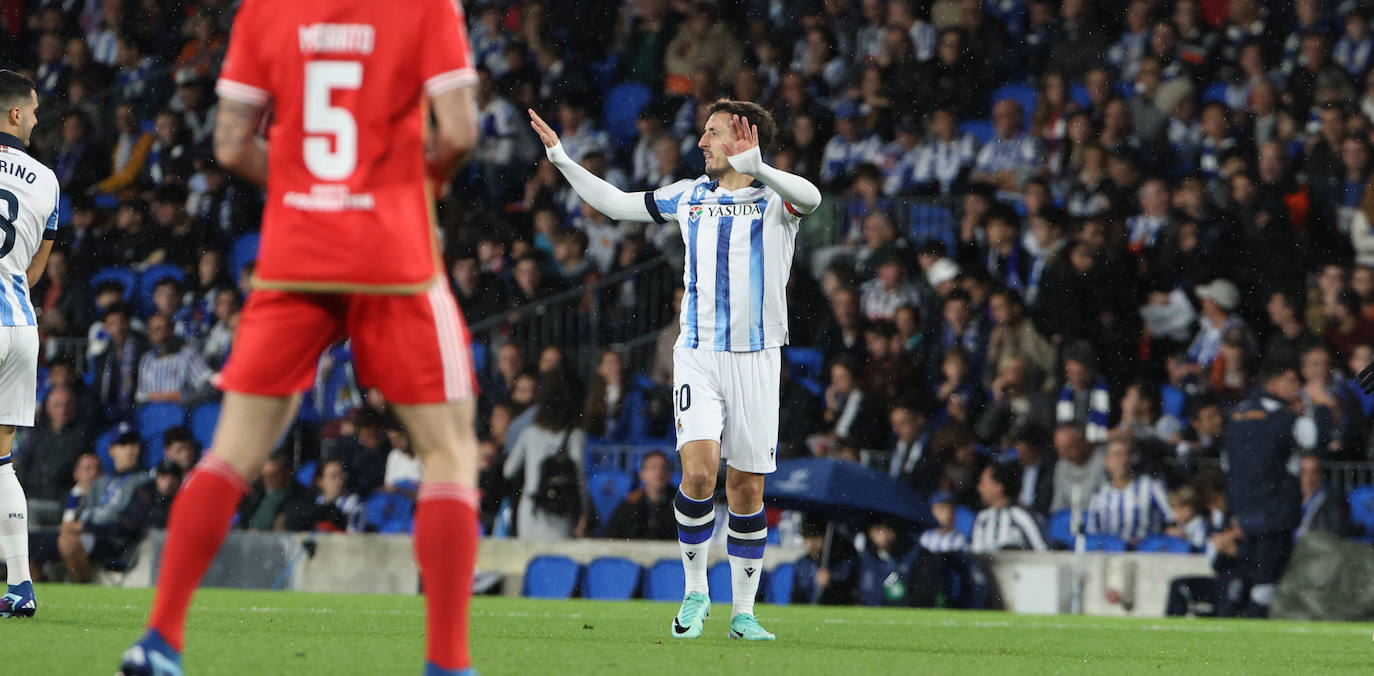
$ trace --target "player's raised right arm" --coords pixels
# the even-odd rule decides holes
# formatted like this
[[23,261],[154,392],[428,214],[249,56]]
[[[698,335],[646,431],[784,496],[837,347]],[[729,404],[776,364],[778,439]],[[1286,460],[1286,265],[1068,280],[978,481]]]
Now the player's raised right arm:
[[560,143],[557,135],[533,110],[529,110],[531,125],[545,146],[548,158],[565,177],[579,196],[595,209],[613,220],[648,222],[655,220],[647,208],[644,193],[627,193],[591,173],[567,155]]

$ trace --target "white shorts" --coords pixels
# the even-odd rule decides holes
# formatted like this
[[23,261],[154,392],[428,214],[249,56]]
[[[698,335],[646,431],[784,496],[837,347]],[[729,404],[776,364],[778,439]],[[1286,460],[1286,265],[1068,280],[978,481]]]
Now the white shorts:
[[708,439],[720,443],[722,456],[730,466],[740,471],[762,474],[775,472],[779,416],[781,353],[777,347],[751,352],[731,352],[684,348],[674,348],[674,406],[677,436],[676,445],[679,452],[685,443]]
[[0,327],[0,424],[28,427],[32,427],[35,421],[37,366],[39,347],[38,333],[35,326],[19,326],[15,327]]

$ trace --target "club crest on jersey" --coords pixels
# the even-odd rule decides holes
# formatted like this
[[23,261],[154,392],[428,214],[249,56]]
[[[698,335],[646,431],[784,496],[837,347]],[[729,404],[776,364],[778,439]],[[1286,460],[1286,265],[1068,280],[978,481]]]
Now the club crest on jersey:
[[699,205],[694,205],[689,208],[689,218],[694,219],[699,219],[703,210],[703,207]]

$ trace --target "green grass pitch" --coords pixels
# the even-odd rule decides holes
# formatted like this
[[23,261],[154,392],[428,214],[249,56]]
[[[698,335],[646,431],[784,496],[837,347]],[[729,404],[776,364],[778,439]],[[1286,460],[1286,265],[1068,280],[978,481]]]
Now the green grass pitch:
[[[474,600],[472,637],[476,666],[485,676],[557,674],[785,674],[792,676],[815,674],[1087,674],[1278,673],[1293,674],[1374,673],[1374,650],[1368,625],[1349,624],[1020,616],[994,612],[758,606],[761,623],[780,637],[774,644],[744,643],[726,638],[729,608],[717,605],[701,639],[686,642],[668,637],[674,605],[649,602],[540,601],[483,597]],[[204,590],[198,594],[188,630],[187,670],[191,676],[228,674],[420,674],[423,650],[423,603],[419,597]],[[0,620],[0,642],[5,654],[0,674],[112,674],[120,653],[139,635],[152,591],[46,585],[39,587],[39,615],[32,620]]]

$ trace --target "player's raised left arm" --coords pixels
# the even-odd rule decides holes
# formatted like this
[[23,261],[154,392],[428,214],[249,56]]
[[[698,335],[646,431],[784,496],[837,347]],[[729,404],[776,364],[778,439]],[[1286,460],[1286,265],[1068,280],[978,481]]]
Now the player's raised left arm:
[[735,141],[724,145],[731,166],[740,173],[754,177],[773,190],[802,214],[809,214],[819,207],[822,199],[819,189],[807,179],[764,164],[759,146],[757,126],[750,124],[747,118],[734,115],[730,121]]
[[227,170],[259,186],[265,186],[267,178],[267,141],[256,133],[266,109],[266,105],[257,105],[221,96],[213,138],[215,159]]

